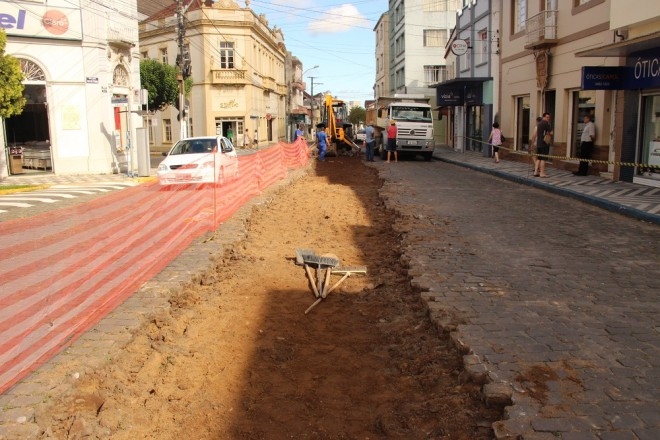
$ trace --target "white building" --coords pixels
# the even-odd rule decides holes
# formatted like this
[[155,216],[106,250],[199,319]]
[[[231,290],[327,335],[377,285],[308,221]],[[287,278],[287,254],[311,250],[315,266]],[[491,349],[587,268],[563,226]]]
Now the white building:
[[[78,0],[55,0],[24,3],[2,2],[3,26],[8,36],[6,53],[20,60],[25,79],[25,93],[27,104],[22,114],[2,120],[0,178],[10,173],[20,173],[38,170],[60,174],[98,174],[124,172],[129,164],[137,170],[136,131],[142,119],[129,111],[137,108],[140,87],[137,22],[137,9],[135,0],[126,0],[112,4],[112,9],[99,2],[89,2]],[[18,168],[15,155],[4,154],[22,147],[22,168]]]
[[[430,86],[446,80],[446,70],[444,54],[449,35],[456,22],[457,0],[389,0],[389,90],[379,96],[394,96],[394,94],[421,94],[429,98],[429,104],[435,104],[436,92]],[[447,119],[439,120],[435,118],[434,123],[434,135],[436,143],[446,143],[448,127]]]

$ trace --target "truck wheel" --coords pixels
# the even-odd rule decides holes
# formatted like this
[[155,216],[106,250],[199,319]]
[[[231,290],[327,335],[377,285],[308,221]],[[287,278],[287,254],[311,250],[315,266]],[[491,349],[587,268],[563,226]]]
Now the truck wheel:
[[425,153],[424,156],[424,160],[427,161],[431,161],[432,159],[432,153]]
[[387,158],[387,154],[386,150],[382,147],[380,147],[379,150],[380,159],[382,160],[386,160]]

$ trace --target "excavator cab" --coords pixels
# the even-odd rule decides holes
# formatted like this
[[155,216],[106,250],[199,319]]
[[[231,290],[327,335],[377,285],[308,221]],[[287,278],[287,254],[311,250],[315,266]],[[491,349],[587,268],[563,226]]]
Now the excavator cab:
[[326,95],[321,117],[324,125],[328,128],[327,133],[330,139],[330,145],[328,145],[327,155],[336,155],[340,154],[353,155],[356,151],[359,152],[359,147],[353,142],[352,125],[348,119],[348,110],[345,101],[335,99],[330,95]]

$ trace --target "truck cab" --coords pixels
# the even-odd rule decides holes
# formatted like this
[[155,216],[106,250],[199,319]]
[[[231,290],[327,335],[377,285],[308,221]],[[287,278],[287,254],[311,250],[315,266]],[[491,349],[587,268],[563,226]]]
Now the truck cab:
[[432,107],[428,104],[428,100],[421,95],[396,95],[391,98],[379,98],[377,105],[377,124],[384,133],[383,145],[378,149],[382,159],[386,155],[385,148],[386,129],[388,125],[388,120],[395,120],[397,127],[397,151],[404,154],[417,155],[422,155],[426,161],[431,161],[434,149],[433,120]]

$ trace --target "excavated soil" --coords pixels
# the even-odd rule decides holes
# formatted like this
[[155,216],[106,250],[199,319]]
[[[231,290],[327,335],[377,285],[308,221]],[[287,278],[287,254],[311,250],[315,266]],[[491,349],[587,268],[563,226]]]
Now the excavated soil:
[[[418,294],[410,285],[398,252],[400,239],[392,228],[395,218],[378,197],[381,182],[375,171],[354,158],[338,157],[314,165],[308,175],[277,192],[270,202],[254,209],[249,221],[247,238],[216,259],[200,282],[184,286],[171,299],[171,308],[138,330],[129,344],[102,368],[80,378],[72,392],[36,414],[44,438],[77,439],[438,439],[492,439],[491,423],[501,417],[500,409],[486,407],[480,400],[479,385],[460,382],[461,358],[446,337],[430,321]],[[308,248],[321,255],[337,256],[343,266],[367,266],[368,274],[351,276],[306,315],[305,311],[316,299],[303,267],[295,263],[295,249]],[[334,274],[330,283],[335,284],[341,278]]]

